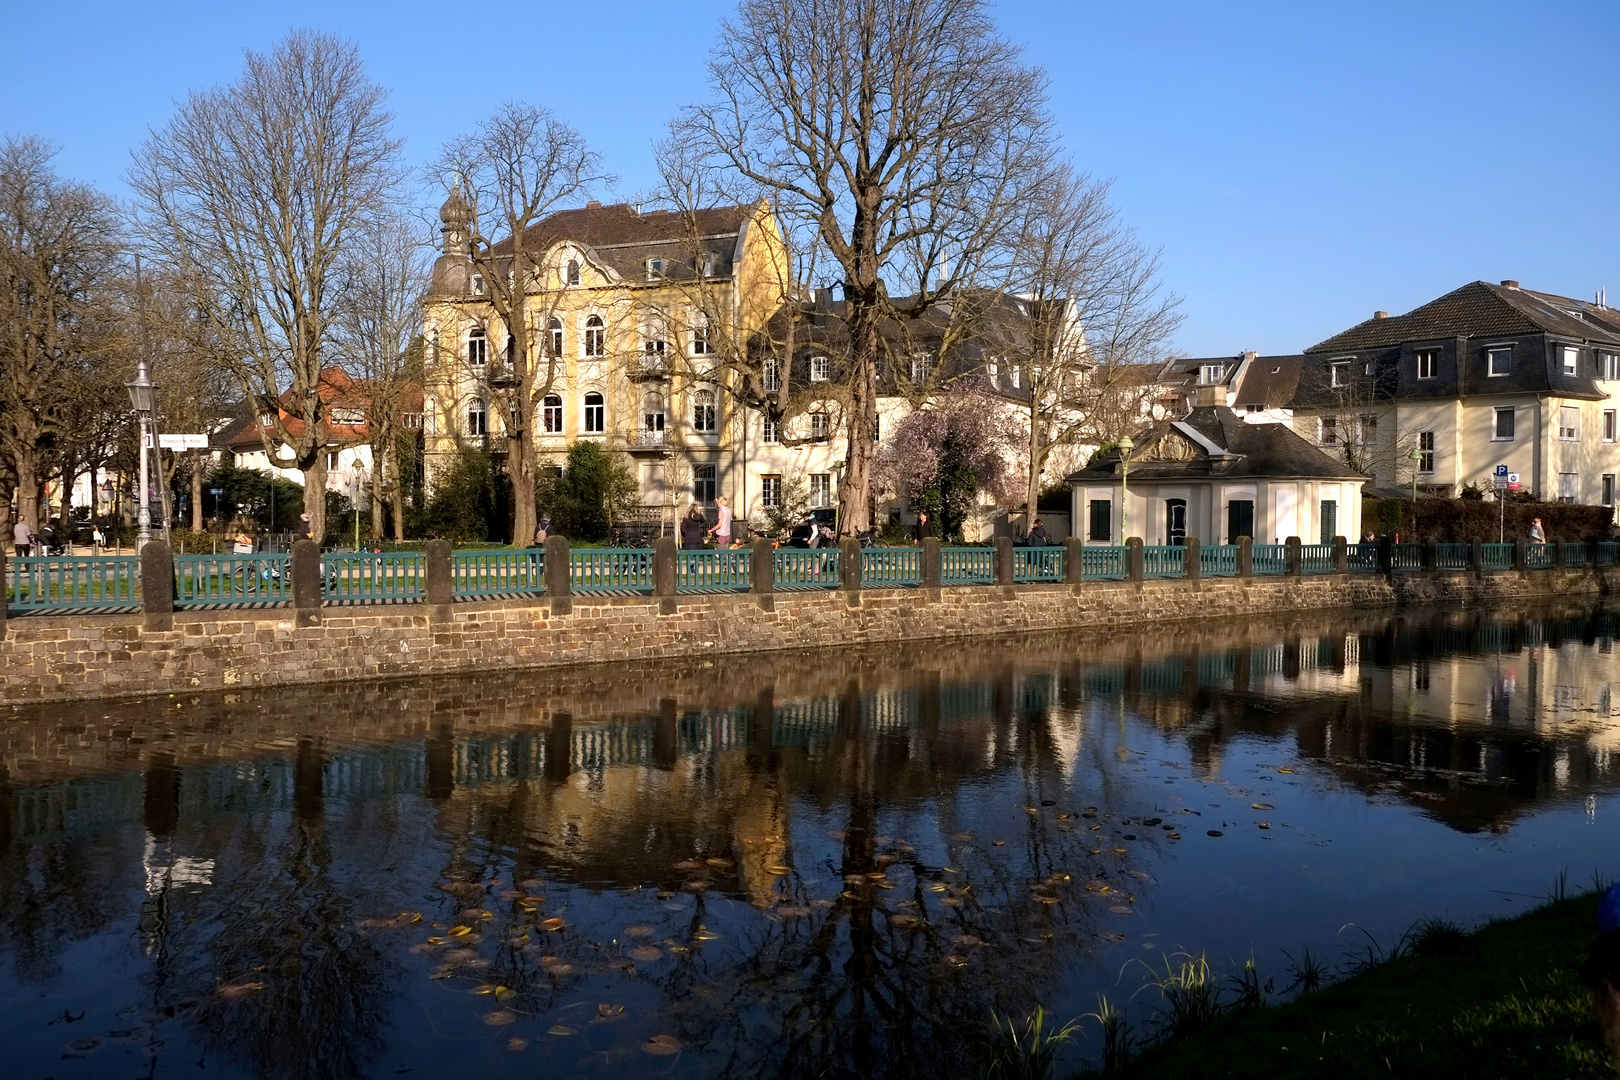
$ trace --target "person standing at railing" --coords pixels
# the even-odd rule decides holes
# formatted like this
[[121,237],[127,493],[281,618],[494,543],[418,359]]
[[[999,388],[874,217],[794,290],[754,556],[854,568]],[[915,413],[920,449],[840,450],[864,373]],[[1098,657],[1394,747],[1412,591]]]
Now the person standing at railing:
[[19,518],[13,528],[14,552],[17,557],[26,557],[31,554],[33,542],[33,531],[25,519]]
[[1540,518],[1538,517],[1533,519],[1529,533],[1529,539],[1531,543],[1542,544],[1546,542],[1544,529]]
[[1041,518],[1036,518],[1026,538],[1026,546],[1037,547],[1045,547],[1051,544]]
[[731,540],[733,515],[727,500],[724,496],[717,496],[715,500],[717,508],[717,524],[709,530],[709,535],[713,536],[719,549],[724,550],[730,548]]
[[917,519],[913,529],[913,540],[920,545],[925,538],[932,538],[936,535],[935,528],[926,510],[919,509],[917,513]]
[[679,526],[680,538],[680,548],[685,549],[697,549],[704,546],[705,519],[701,510],[695,503],[691,503],[687,513],[682,519]]

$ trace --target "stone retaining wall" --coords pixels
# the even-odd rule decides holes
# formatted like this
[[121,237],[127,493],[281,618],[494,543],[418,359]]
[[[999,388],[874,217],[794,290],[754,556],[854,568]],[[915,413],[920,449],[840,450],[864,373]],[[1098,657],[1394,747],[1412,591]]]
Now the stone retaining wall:
[[690,657],[1066,629],[1133,626],[1208,617],[1252,616],[1338,608],[1371,609],[1406,603],[1453,603],[1607,595],[1620,580],[1620,569],[1380,576],[1369,574],[947,588],[594,598],[577,594],[556,608],[546,599],[435,605],[327,607],[318,620],[301,626],[292,609],[243,611],[176,611],[168,628],[150,630],[143,616],[32,617],[7,622],[0,646],[0,693],[7,702],[62,700],[546,667],[610,661]]

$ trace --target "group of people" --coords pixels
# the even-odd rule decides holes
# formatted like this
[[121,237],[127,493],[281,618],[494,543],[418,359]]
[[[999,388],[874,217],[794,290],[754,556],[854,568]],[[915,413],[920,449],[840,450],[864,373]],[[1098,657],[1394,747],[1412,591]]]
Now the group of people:
[[688,511],[679,523],[679,546],[683,549],[696,549],[705,547],[708,539],[713,539],[717,548],[724,549],[742,545],[742,539],[733,535],[734,514],[727,500],[723,495],[715,498],[717,520],[713,526],[708,526],[705,514],[695,502],[689,504]]
[[[59,539],[58,528],[60,523],[58,519],[47,520],[36,533],[26,520],[19,518],[12,527],[12,534],[14,554],[20,558],[32,555],[47,556],[71,554],[71,539]],[[91,529],[92,553],[99,553],[106,545],[106,539],[100,523],[93,523]]]

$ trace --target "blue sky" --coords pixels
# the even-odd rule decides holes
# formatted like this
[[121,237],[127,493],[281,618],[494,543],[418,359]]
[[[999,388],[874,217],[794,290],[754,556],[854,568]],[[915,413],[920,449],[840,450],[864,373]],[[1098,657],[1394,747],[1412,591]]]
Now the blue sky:
[[[1620,2],[1248,3],[1006,0],[994,9],[1003,27],[1050,76],[1053,112],[1078,167],[1115,181],[1115,203],[1148,243],[1162,250],[1165,282],[1186,299],[1178,348],[1195,355],[1298,351],[1382,309],[1402,312],[1470,280],[1516,278],[1528,287],[1588,298],[1603,284],[1619,299],[1615,47],[1620,41]],[[655,186],[650,145],[677,107],[704,94],[702,63],[731,2],[461,5],[418,3],[10,3],[3,18],[13,45],[0,72],[0,133],[41,135],[60,146],[59,170],[120,195],[130,151],[188,90],[235,79],[244,48],[267,49],[289,28],[308,25],[353,39],[389,100],[416,161],[509,97],[537,101],[571,121],[603,151],[625,197]]]

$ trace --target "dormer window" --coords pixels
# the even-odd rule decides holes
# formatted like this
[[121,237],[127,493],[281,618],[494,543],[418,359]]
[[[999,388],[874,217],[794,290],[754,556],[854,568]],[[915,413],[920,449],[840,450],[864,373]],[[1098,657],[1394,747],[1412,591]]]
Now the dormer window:
[[1330,387],[1335,388],[1341,388],[1349,385],[1350,377],[1350,361],[1337,361],[1330,364]]
[[1438,364],[1439,350],[1420,350],[1415,353],[1417,374],[1417,379],[1432,379],[1436,377]]
[[1578,369],[1578,349],[1572,346],[1562,346],[1561,350],[1562,370],[1566,376],[1576,376]]
[[814,356],[810,358],[809,371],[809,378],[811,382],[828,381],[830,372],[830,359],[825,356]]
[[1220,383],[1224,379],[1225,369],[1224,364],[1215,363],[1211,364],[1203,364],[1200,369],[1199,382],[1203,385],[1212,385]]
[[658,280],[663,277],[664,263],[661,258],[648,258],[645,264],[647,281],[653,281]]
[[581,268],[578,259],[571,259],[567,264],[565,270],[565,281],[568,286],[577,286],[581,284]]
[[713,253],[703,253],[701,260],[701,267],[700,272],[703,277],[711,277],[715,275],[716,267],[716,259]]
[[1511,374],[1512,364],[1512,346],[1489,348],[1486,355],[1487,361],[1487,377],[1504,377]]

